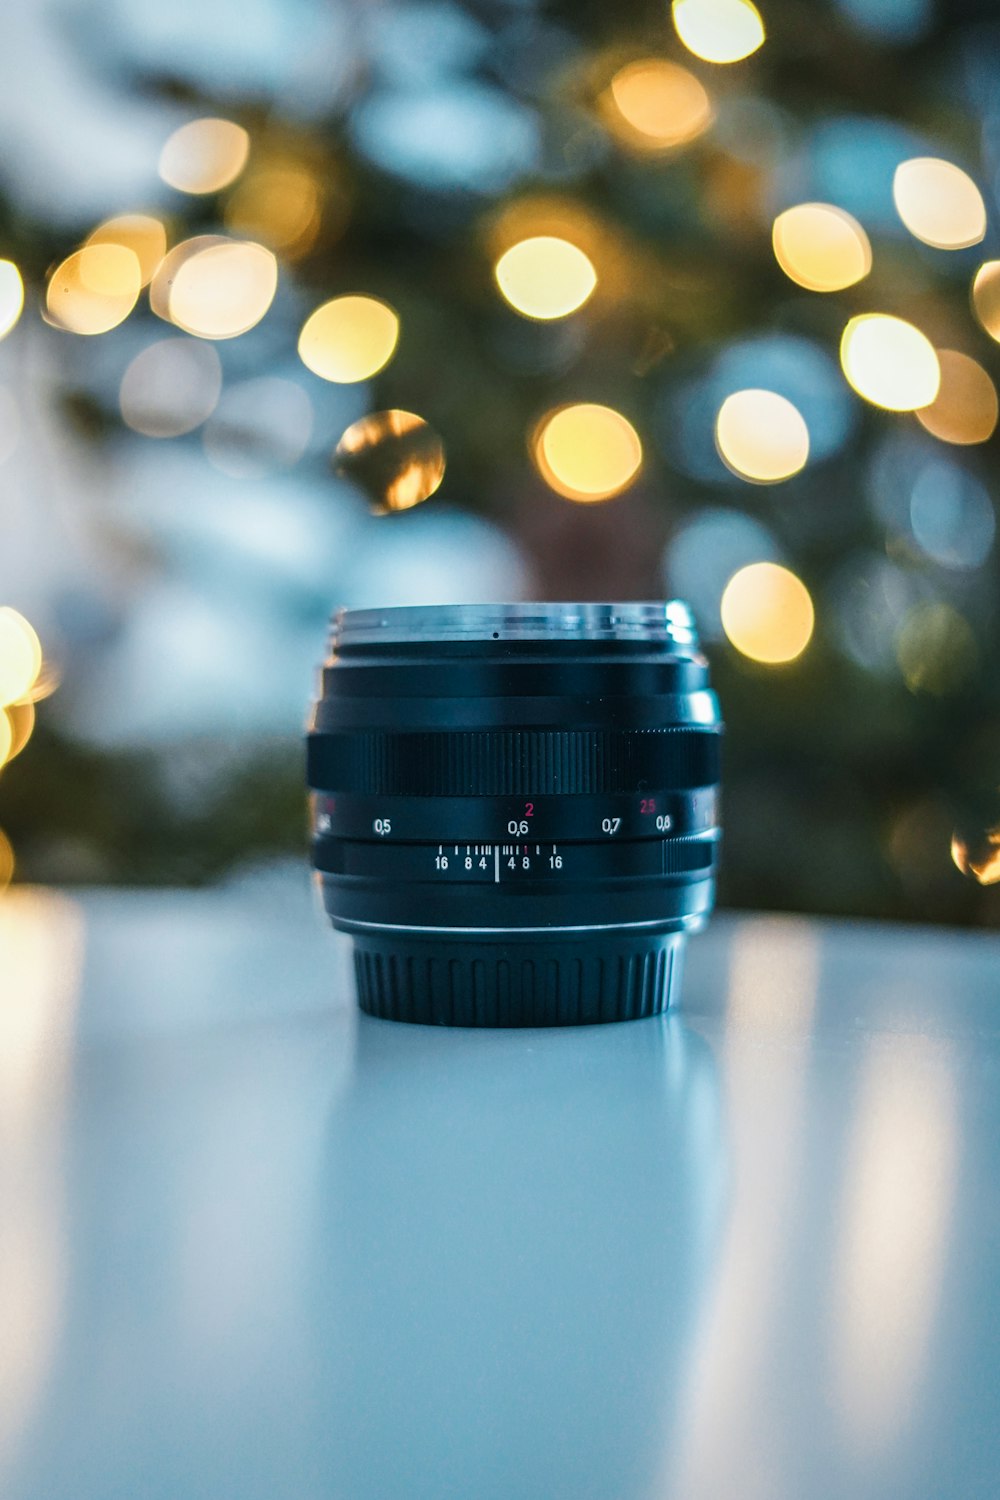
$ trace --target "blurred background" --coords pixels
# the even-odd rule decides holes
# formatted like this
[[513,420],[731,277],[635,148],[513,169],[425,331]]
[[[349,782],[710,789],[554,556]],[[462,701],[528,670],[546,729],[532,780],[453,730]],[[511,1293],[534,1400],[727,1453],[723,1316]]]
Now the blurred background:
[[700,621],[727,717],[725,902],[993,926],[1000,917],[1000,662],[997,651],[997,375],[1000,370],[1000,22],[990,0],[622,0],[617,4],[429,0],[28,0],[5,15],[0,90],[0,881],[203,884],[305,854],[302,730],[332,606],[493,599],[687,597]]

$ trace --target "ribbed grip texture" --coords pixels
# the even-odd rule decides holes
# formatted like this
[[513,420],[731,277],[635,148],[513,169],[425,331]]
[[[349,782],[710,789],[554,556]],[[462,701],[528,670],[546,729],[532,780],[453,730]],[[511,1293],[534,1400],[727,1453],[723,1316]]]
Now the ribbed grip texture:
[[684,933],[668,933],[631,941],[608,941],[604,943],[515,945],[462,952],[454,945],[354,939],[358,999],[362,1010],[376,1017],[414,1023],[475,1027],[540,1027],[602,1023],[648,1017],[665,1010],[678,989]]
[[509,730],[403,733],[364,731],[347,734],[314,733],[308,743],[308,781],[312,789],[375,796],[480,796],[613,793],[668,789],[681,790],[715,784],[720,774],[719,735],[712,731],[689,728],[630,730]]

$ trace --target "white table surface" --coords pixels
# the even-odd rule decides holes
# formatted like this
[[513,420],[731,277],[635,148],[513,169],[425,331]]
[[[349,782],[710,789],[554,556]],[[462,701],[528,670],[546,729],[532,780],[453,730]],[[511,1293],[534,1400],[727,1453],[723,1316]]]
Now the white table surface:
[[345,950],[317,915],[304,881],[286,878],[214,893],[10,893],[0,903],[0,1492],[6,1500],[722,1500],[968,1500],[1000,1494],[1000,939],[979,935],[778,918],[719,918],[692,946],[683,1004],[670,1018],[575,1030],[477,1033],[402,1027],[356,1014]]

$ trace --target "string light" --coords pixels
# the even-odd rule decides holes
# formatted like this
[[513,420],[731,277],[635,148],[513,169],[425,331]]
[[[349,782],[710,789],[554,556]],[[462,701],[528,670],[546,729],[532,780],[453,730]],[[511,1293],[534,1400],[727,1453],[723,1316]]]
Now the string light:
[[852,216],[836,206],[824,203],[805,203],[789,208],[775,218],[772,229],[772,242],[775,256],[781,268],[792,281],[810,290],[827,293],[843,289],[856,283],[869,273],[872,262],[871,247],[864,230]]
[[759,483],[775,483],[789,478],[804,467],[809,454],[809,433],[804,419],[793,403],[777,393],[761,389],[746,389],[730,395],[723,403],[717,416],[715,432],[717,449],[727,466],[740,476]]
[[249,151],[249,136],[245,129],[231,121],[217,118],[202,118],[187,123],[172,134],[163,147],[159,162],[159,175],[169,185],[186,193],[200,195],[217,191],[234,181],[245,167]]
[[389,362],[395,350],[399,334],[399,318],[387,303],[369,295],[345,295],[324,303],[311,314],[302,329],[298,343],[299,356],[307,367],[322,378],[335,383],[353,383],[371,378]]
[[623,144],[643,153],[658,153],[671,150],[694,140],[711,125],[714,114],[709,94],[699,79],[687,68],[662,58],[645,58],[629,63],[616,72],[600,101],[603,115],[608,126]]
[[929,405],[937,396],[940,384],[940,370],[936,353],[926,336],[906,320],[885,314],[864,314],[851,319],[845,327],[840,346],[840,359],[847,380],[858,393],[873,404],[894,411],[908,411]]
[[728,638],[736,649],[752,660],[771,665],[784,664],[799,657],[810,641],[814,626],[814,609],[808,590],[798,577],[785,567],[769,562],[758,562],[740,569],[730,580],[723,593],[720,609],[723,627]]
[[636,430],[619,412],[602,405],[585,403],[565,406],[547,415],[536,429],[531,451],[541,475],[556,492],[570,499],[583,502],[599,501],[618,494],[632,483],[642,464],[642,447]]
[[496,263],[495,275],[500,291],[511,306],[525,316],[538,320],[552,320],[564,317],[576,311],[588,301],[597,284],[597,274],[591,261],[585,253],[567,240],[552,235],[539,235],[520,241],[505,252]]
[[706,61],[719,64],[731,64],[744,59],[757,50],[765,39],[765,27],[759,12],[751,0],[672,0],[672,18],[678,37],[693,54]]
[[941,379],[938,394],[932,403],[915,411],[917,419],[925,429],[940,440],[957,445],[971,445],[987,441],[996,429],[998,417],[998,395],[993,380],[981,364],[959,351],[945,349],[937,351]]
[[970,177],[953,163],[935,158],[914,158],[899,164],[894,175],[893,197],[898,212],[905,226],[916,238],[933,247],[953,250],[967,247],[982,241],[986,231],[986,209],[981,193]]

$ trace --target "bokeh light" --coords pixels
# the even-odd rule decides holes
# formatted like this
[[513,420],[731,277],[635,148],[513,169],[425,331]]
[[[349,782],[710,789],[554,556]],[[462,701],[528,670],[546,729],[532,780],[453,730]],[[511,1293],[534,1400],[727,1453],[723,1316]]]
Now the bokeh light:
[[13,608],[0,606],[0,708],[29,697],[42,666],[42,649],[37,634],[27,620]]
[[306,320],[298,340],[298,353],[304,364],[323,379],[336,383],[347,384],[369,379],[386,365],[394,353],[399,335],[399,318],[388,304],[373,296],[352,294],[335,298],[321,305]]
[[775,218],[772,228],[772,242],[775,256],[781,268],[790,279],[807,289],[824,293],[841,290],[862,280],[871,269],[872,259],[870,243],[862,226],[847,212],[833,205],[824,203],[803,203],[787,209]]
[[974,635],[966,619],[949,604],[939,601],[919,605],[908,614],[897,634],[897,659],[906,685],[911,691],[943,696],[962,690],[974,670],[978,655]]
[[41,670],[30,690],[28,697],[32,702],[36,703],[52,695],[59,688],[61,681],[61,672],[58,666],[50,660],[46,659],[42,664]]
[[809,453],[809,433],[804,419],[793,403],[775,392],[761,389],[749,389],[736,392],[726,398],[718,413],[715,426],[716,443],[720,456],[731,470],[742,477],[758,483],[775,483],[789,478],[804,467]]
[[951,838],[950,850],[952,861],[961,873],[972,878],[982,885],[992,885],[1000,882],[1000,826],[986,829],[980,838],[970,839],[956,831]]
[[140,213],[113,217],[98,225],[89,236],[86,243],[90,245],[101,244],[119,245],[131,251],[139,261],[141,286],[146,286],[151,280],[166,253],[167,239],[165,228],[157,218]]
[[181,268],[189,260],[211,246],[220,246],[232,243],[227,237],[219,234],[193,236],[178,243],[163,257],[149,284],[149,300],[151,310],[164,321],[171,321],[170,298],[175,279]]
[[721,600],[721,618],[726,635],[737,650],[752,660],[767,664],[784,664],[799,657],[808,644],[814,629],[814,609],[808,590],[798,577],[787,568],[771,562],[758,562],[743,568],[729,580]]
[[714,113],[710,97],[703,84],[689,69],[663,58],[651,57],[630,62],[616,72],[601,99],[602,114],[610,130],[621,143],[641,153],[657,153],[671,150],[695,139],[712,124]]
[[998,395],[993,380],[985,368],[974,359],[956,350],[944,349],[936,351],[941,374],[938,394],[930,404],[917,410],[915,415],[925,429],[940,440],[957,445],[972,445],[987,441],[996,429],[998,417]]
[[558,493],[574,501],[589,502],[603,500],[620,493],[634,480],[642,464],[642,447],[637,432],[622,414],[604,405],[582,403],[564,406],[548,414],[536,428],[531,445],[532,454],[543,479]]
[[46,292],[46,305],[50,320],[63,329],[80,335],[98,335],[109,331],[124,321],[136,304],[142,285],[142,277],[139,259],[131,249],[118,243],[88,245],[67,257],[51,275]]
[[35,726],[36,711],[33,700],[28,699],[8,705],[0,711],[0,715],[6,718],[10,731],[10,735],[6,758],[8,762],[13,760],[27,745]]
[[765,39],[765,27],[759,12],[751,0],[672,0],[672,14],[674,26],[681,41],[694,55],[706,61],[719,64],[730,64],[742,60],[757,50]]
[[719,608],[727,581],[739,570],[753,562],[780,560],[780,552],[774,537],[764,524],[740,511],[729,507],[700,507],[680,527],[669,543],[664,558],[664,582],[668,597],[681,597],[689,603],[698,622],[699,634],[706,640],[719,640],[724,636]]
[[[1,828],[0,830],[0,895],[5,890],[12,880],[15,868],[14,852],[11,843]],[[0,752],[2,752],[2,743],[0,743]],[[0,762],[4,759],[0,753]]]
[[392,409],[367,415],[350,426],[343,434],[335,451],[334,460],[337,470],[365,492],[375,510],[384,513],[409,509],[428,499],[440,487],[445,471],[444,449],[440,438],[423,418],[408,411]]
[[841,363],[847,380],[857,393],[873,404],[894,411],[914,410],[930,404],[936,398],[940,384],[940,369],[934,347],[922,332],[904,319],[884,314],[863,314],[849,320],[843,332],[840,347]]
[[312,174],[304,167],[290,162],[266,164],[247,172],[236,186],[225,208],[226,227],[235,234],[257,240],[293,259],[307,252],[314,242],[320,226],[320,206],[318,185]]
[[1000,260],[988,260],[978,270],[973,281],[972,292],[972,299],[974,311],[984,329],[993,339],[1000,341]]
[[898,212],[905,226],[916,238],[933,247],[945,249],[961,249],[980,242],[986,233],[986,209],[981,193],[970,177],[953,163],[937,158],[921,157],[904,161],[897,167],[893,181],[893,198]]
[[912,482],[910,490],[909,519],[913,537],[923,553],[941,566],[956,569],[973,569],[984,563],[993,545],[996,528],[995,514],[989,493],[983,483],[944,456],[924,464]]
[[895,678],[899,675],[896,648],[897,633],[909,610],[924,597],[928,586],[925,578],[891,561],[880,551],[852,553],[836,571],[828,587],[827,596],[833,636],[840,650],[846,657],[869,673]]
[[18,267],[10,260],[0,259],[0,339],[6,336],[16,324],[22,312],[24,301],[24,290],[22,278]]
[[159,162],[159,174],[168,185],[189,194],[205,194],[215,192],[235,181],[245,166],[249,152],[249,136],[245,129],[231,121],[218,118],[201,118],[187,123],[172,134],[163,147]]
[[496,282],[506,301],[517,311],[530,318],[545,321],[564,317],[578,310],[591,296],[597,284],[597,274],[588,256],[569,241],[555,236],[541,235],[526,239],[514,245],[501,256],[495,267]]
[[278,274],[277,261],[271,251],[252,241],[223,240],[209,245],[184,259],[173,276],[168,299],[170,320],[187,332],[202,338],[219,340],[237,337],[259,323],[270,307],[276,291]]
[[288,379],[272,376],[263,376],[239,382],[228,387],[206,427],[203,440],[206,454],[213,466],[234,478],[253,478],[294,465],[302,456],[309,442],[313,424],[313,407],[309,396],[301,386]]
[[211,344],[187,337],[161,339],[140,352],[126,368],[121,382],[119,398],[123,420],[134,431],[155,438],[176,437],[192,431],[210,416],[218,401],[222,384],[222,370],[218,354]]
[[[7,713],[6,709],[0,709],[0,771],[5,766],[10,756],[13,737],[13,724]],[[2,885],[2,871],[0,871],[0,885]],[[0,851],[0,862],[2,862],[2,851]]]

